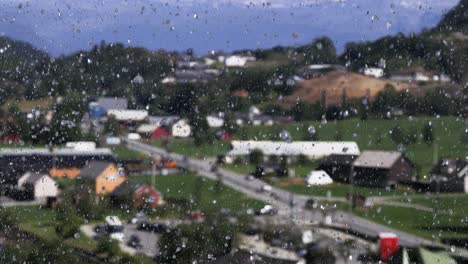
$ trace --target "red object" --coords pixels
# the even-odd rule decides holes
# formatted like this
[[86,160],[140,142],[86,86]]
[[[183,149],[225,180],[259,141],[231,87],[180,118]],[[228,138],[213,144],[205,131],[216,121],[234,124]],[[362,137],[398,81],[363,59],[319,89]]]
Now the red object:
[[145,184],[141,184],[143,185],[138,186],[135,191],[134,194],[134,202],[136,207],[139,208],[147,207],[152,208],[154,209],[158,207],[160,202],[161,197],[159,193],[154,189],[150,186]]
[[232,134],[228,133],[229,132],[225,132],[220,135],[220,140],[225,141],[231,141],[233,138]]
[[191,216],[193,220],[198,221],[202,220],[203,216],[204,216],[203,212],[199,211],[201,210],[195,210],[197,211],[193,211]]
[[171,134],[165,129],[161,127],[158,127],[160,128],[155,129],[152,134],[151,138],[155,140],[162,139],[167,139],[171,138]]
[[16,144],[21,142],[21,137],[19,135],[11,134],[10,135],[2,136],[0,136],[0,142],[6,143],[9,144]]
[[391,233],[381,233],[380,235],[379,233],[380,241],[380,260],[384,262],[386,262],[391,255],[398,251],[398,238],[395,234]]

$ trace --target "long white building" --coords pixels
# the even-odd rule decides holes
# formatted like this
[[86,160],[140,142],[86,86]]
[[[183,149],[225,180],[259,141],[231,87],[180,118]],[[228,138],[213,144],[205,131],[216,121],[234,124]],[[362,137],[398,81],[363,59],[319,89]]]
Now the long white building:
[[231,141],[232,149],[225,155],[230,157],[239,156],[245,156],[250,154],[254,150],[260,150],[265,156],[282,156],[280,155],[293,156],[304,155],[312,159],[317,159],[334,154],[351,155],[359,155],[360,151],[356,142],[325,141],[296,141],[292,142],[274,141]]

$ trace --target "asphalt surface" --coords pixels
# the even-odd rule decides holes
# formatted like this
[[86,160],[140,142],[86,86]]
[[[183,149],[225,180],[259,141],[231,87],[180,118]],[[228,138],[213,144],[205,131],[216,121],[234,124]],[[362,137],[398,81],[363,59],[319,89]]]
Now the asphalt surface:
[[[134,224],[124,224],[124,231],[123,229],[124,237],[124,242],[119,243],[120,248],[124,251],[132,255],[139,253],[143,254],[150,257],[154,257],[159,251],[158,243],[160,235],[152,232],[144,231],[137,230],[136,225]],[[94,230],[95,225],[81,225],[81,230],[87,237],[94,238],[96,234]],[[141,248],[136,249],[128,246],[128,243],[132,235],[136,235],[140,240]]]
[[[142,152],[151,156],[164,155],[176,161],[178,165],[192,171],[196,171],[200,175],[215,180],[220,179],[226,185],[248,196],[276,206],[279,210],[279,215],[290,215],[296,224],[309,224],[312,222],[323,222],[323,214],[317,214],[303,209],[305,204],[308,199],[343,201],[343,198],[336,198],[332,199],[321,197],[313,197],[294,194],[284,190],[272,186],[272,192],[259,192],[258,190],[268,184],[258,179],[246,180],[244,175],[220,168],[213,172],[212,170],[212,161],[201,160],[195,159],[171,152],[140,142],[123,139],[128,148]],[[347,228],[357,233],[373,238],[377,238],[380,232],[391,232],[396,234],[399,238],[399,243],[404,246],[436,246],[448,248],[448,246],[423,238],[384,226],[346,212],[338,211],[331,215],[333,225],[339,225]],[[295,205],[291,208],[292,200]],[[273,197],[271,193],[275,194]]]

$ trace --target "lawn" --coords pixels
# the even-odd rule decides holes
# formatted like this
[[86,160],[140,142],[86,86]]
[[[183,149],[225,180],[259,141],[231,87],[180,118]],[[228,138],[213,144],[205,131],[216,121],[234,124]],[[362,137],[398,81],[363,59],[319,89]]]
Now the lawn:
[[204,144],[200,146],[195,145],[192,138],[174,138],[169,141],[166,147],[163,146],[163,142],[159,140],[156,141],[152,141],[152,144],[158,147],[167,148],[170,151],[184,155],[200,158],[211,157],[215,157],[220,154],[225,154],[229,149],[231,143],[216,140],[211,144]]
[[[398,144],[393,143],[390,137],[390,132],[397,124],[407,131],[412,127],[418,135],[418,142],[406,147],[405,154],[419,167],[421,176],[428,175],[432,166],[433,158],[434,146],[426,144],[420,137],[421,130],[426,123],[430,121],[434,129],[434,143],[437,143],[438,158],[449,158],[464,157],[468,151],[465,145],[461,144],[461,136],[466,126],[462,118],[450,117],[443,117],[439,118],[431,117],[415,117],[411,120],[406,117],[396,120],[386,120],[382,119],[365,121],[354,119],[339,121],[331,121],[323,125],[319,121],[299,123],[286,125],[264,126],[249,126],[245,128],[246,134],[246,138],[258,140],[269,140],[273,136],[283,129],[288,130],[294,140],[303,140],[307,133],[309,126],[315,126],[319,140],[336,140],[340,131],[342,136],[342,140],[357,142],[361,150],[398,150]],[[239,132],[235,136],[236,139],[241,139]]]
[[459,238],[468,239],[468,232],[465,231],[468,229],[468,224],[466,221],[466,215],[457,213],[451,214],[440,214],[436,215],[430,212],[426,212],[413,209],[393,206],[377,206],[368,211],[358,210],[353,211],[355,214],[384,225],[431,239],[440,240],[446,238]]
[[[275,183],[275,185],[291,192],[305,195],[316,196],[344,197],[351,192],[350,184],[338,183],[334,183],[329,185],[319,186],[307,186],[302,178],[286,178]],[[371,188],[353,186],[353,193],[363,195],[367,197],[374,196],[389,196],[402,195],[406,192],[411,194],[413,191],[407,188],[402,187],[396,190],[387,190],[380,188]]]
[[[468,195],[459,193],[455,193],[447,194],[443,193],[438,196],[436,194],[421,196],[423,195],[411,196],[405,197],[398,200],[400,202],[420,205],[428,207],[440,211],[444,211],[453,215],[464,216],[468,216]],[[468,225],[468,221],[466,224]]]
[[149,157],[143,153],[127,148],[124,146],[118,146],[112,148],[112,151],[115,157],[120,160],[131,159],[146,159]]
[[[55,232],[55,226],[56,222],[55,220],[56,214],[53,210],[36,206],[20,206],[16,207],[8,207],[4,209],[11,214],[14,223],[20,228],[25,231],[33,233],[45,240],[50,241],[58,238]],[[65,240],[64,243],[69,246],[86,250],[93,251],[96,249],[96,242],[82,234],[77,238],[70,238]]]
[[[269,140],[284,129],[290,132],[293,140],[303,140],[307,135],[309,126],[314,126],[320,141],[338,140],[341,133],[341,140],[348,141],[355,141],[361,150],[398,150],[398,145],[391,140],[391,129],[398,125],[408,132],[411,128],[418,136],[417,142],[407,147],[405,153],[408,158],[415,163],[422,179],[427,179],[433,163],[434,148],[437,144],[437,158],[451,158],[464,157],[468,151],[465,145],[461,143],[461,137],[466,126],[462,118],[450,117],[417,117],[410,119],[406,117],[397,120],[373,119],[364,121],[357,119],[338,121],[331,121],[323,125],[318,121],[304,122],[285,125],[263,126],[247,126],[238,130],[234,136],[235,140],[243,138],[254,140]],[[170,151],[199,158],[210,157],[226,153],[229,149],[229,142],[216,141],[212,144],[205,144],[197,147],[191,138],[177,139],[171,139],[167,146]],[[431,122],[434,129],[434,144],[427,144],[422,140],[421,133],[423,127],[427,122]],[[153,141],[153,145],[160,147],[164,146],[161,141]],[[241,137],[241,131],[245,131],[246,135]],[[239,172],[246,172],[244,171],[233,169]]]
[[[205,212],[212,211],[223,208],[230,209],[234,211],[244,210],[250,208],[257,209],[262,207],[265,203],[252,199],[248,198],[242,194],[232,189],[216,182],[196,175],[192,173],[181,173],[183,174],[178,174],[163,176],[156,176],[155,183],[157,191],[158,189],[162,194],[164,199],[185,199],[194,201],[194,209],[199,209]],[[135,183],[144,183],[151,184],[151,176],[135,176],[133,177],[129,177],[129,181]]]

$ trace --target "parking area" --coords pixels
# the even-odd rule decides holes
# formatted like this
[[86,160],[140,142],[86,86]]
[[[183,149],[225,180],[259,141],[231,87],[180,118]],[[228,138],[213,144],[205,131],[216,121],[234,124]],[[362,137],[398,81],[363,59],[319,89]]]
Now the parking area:
[[[124,230],[123,228],[124,238],[123,242],[119,243],[120,247],[123,251],[133,255],[140,253],[150,257],[154,257],[159,252],[158,248],[158,244],[160,235],[154,232],[137,230],[137,224],[124,224]],[[87,236],[91,238],[95,238],[99,236],[95,231],[96,225],[83,225],[80,230]],[[137,248],[129,246],[132,236],[138,237],[141,247],[137,247]]]

